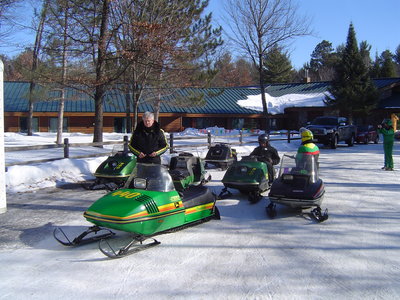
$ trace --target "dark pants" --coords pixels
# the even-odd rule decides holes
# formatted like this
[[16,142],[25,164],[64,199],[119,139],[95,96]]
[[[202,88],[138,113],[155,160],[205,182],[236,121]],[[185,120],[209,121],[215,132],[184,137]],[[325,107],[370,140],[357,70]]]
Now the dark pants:
[[268,175],[268,180],[271,184],[273,182],[275,175],[275,171],[273,165],[271,163],[267,162],[266,165],[267,163]]

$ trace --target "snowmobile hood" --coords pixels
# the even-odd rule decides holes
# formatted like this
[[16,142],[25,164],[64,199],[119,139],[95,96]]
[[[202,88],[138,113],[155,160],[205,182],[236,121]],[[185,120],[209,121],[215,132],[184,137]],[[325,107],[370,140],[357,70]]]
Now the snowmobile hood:
[[256,161],[240,161],[231,165],[223,177],[222,182],[230,182],[234,181],[241,182],[257,182],[263,177],[267,176],[268,173],[266,164],[262,162]]
[[152,191],[129,189],[119,189],[121,190],[114,191],[102,197],[91,205],[84,214],[84,217],[89,221],[93,223],[97,221],[118,224],[123,224],[145,220],[153,216],[160,214],[179,211],[183,209],[182,201],[178,193],[174,191],[163,193]]

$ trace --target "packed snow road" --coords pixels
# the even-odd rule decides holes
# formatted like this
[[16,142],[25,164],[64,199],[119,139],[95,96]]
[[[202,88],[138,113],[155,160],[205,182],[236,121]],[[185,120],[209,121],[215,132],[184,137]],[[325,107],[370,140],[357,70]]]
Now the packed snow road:
[[[90,226],[82,216],[83,211],[104,193],[103,191],[87,191],[81,188],[69,189],[46,189],[31,193],[7,194],[8,212],[0,216],[0,265],[0,299],[183,299],[395,299],[400,297],[400,233],[399,173],[379,170],[383,158],[382,145],[339,146],[336,150],[322,149],[320,159],[321,174],[326,186],[326,194],[321,208],[329,208],[329,220],[318,224],[310,218],[307,211],[302,212],[279,206],[275,220],[268,218],[265,211],[268,197],[253,205],[248,202],[245,195],[233,190],[231,198],[216,202],[221,214],[221,220],[214,220],[174,233],[159,236],[160,245],[117,260],[108,259],[98,249],[96,243],[74,248],[63,247],[52,238],[52,231],[58,225],[73,236]],[[211,170],[212,181],[207,184],[217,194],[222,188],[223,171]],[[400,166],[398,146],[394,152],[395,166]],[[116,232],[120,237],[127,234]]]

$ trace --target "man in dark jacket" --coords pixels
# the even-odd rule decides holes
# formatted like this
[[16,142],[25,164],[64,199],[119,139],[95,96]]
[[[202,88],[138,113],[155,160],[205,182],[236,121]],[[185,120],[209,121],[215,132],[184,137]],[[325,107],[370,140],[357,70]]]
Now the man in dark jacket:
[[258,137],[259,145],[259,146],[254,149],[250,154],[251,155],[257,156],[258,160],[266,163],[268,168],[268,172],[269,182],[271,183],[274,179],[274,170],[273,165],[275,165],[279,164],[280,160],[280,158],[276,149],[269,144],[269,139],[267,135],[266,134],[262,134]]
[[154,114],[150,112],[145,112],[142,118],[142,120],[138,125],[131,137],[129,145],[129,148],[133,154],[137,156],[137,162],[142,163],[147,163],[160,164],[161,160],[160,156],[168,150],[168,144],[164,132],[160,127],[159,123],[154,120]]

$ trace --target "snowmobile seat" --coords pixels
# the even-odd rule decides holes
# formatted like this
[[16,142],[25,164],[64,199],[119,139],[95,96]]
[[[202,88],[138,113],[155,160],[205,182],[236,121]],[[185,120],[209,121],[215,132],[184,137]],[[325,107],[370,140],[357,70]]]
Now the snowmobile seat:
[[207,158],[214,159],[224,159],[228,157],[229,155],[229,148],[227,145],[221,144],[216,144],[215,146],[211,147],[209,151],[206,156],[206,160]]
[[241,160],[242,161],[258,161],[257,157],[253,155],[248,155],[250,156],[243,156]]
[[214,196],[210,190],[206,187],[201,185],[196,185],[198,186],[190,186],[189,188],[182,192],[182,201],[186,209],[187,208],[188,208],[204,204],[209,203],[214,200]]
[[170,173],[173,179],[179,179],[184,178],[189,176],[193,176],[193,165],[195,164],[195,160],[194,157],[188,157],[178,156],[176,157],[172,157],[170,163],[169,173]]
[[310,177],[309,175],[300,173],[301,172],[297,172],[295,173],[291,173],[295,176],[290,176],[289,174],[285,174],[280,178],[282,178],[282,182],[286,184],[289,184],[295,188],[302,188],[306,187],[309,183]]

